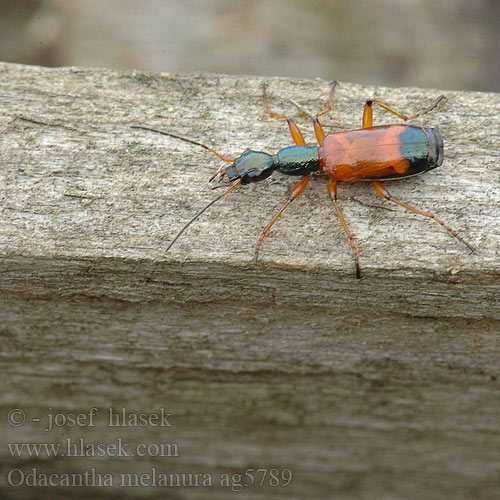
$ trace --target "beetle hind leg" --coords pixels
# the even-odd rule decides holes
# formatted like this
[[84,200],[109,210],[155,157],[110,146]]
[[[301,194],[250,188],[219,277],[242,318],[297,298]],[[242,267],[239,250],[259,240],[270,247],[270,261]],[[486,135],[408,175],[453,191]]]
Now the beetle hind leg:
[[420,210],[405,203],[400,201],[393,197],[389,191],[378,182],[374,181],[372,185],[377,193],[382,197],[402,207],[415,213],[429,218],[433,220],[437,223],[441,225],[449,234],[456,238],[461,242],[472,252],[476,249],[465,240],[453,229],[441,220],[437,218],[434,214]]

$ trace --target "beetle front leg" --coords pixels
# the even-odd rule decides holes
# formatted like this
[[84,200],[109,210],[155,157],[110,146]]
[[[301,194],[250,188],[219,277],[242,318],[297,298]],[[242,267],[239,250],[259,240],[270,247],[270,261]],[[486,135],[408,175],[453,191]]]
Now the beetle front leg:
[[308,174],[301,179],[293,188],[290,194],[288,199],[278,212],[272,219],[262,232],[260,235],[256,245],[254,256],[254,264],[257,264],[258,255],[260,247],[267,233],[273,225],[278,219],[284,211],[296,198],[302,194],[309,181],[311,177],[311,174]]

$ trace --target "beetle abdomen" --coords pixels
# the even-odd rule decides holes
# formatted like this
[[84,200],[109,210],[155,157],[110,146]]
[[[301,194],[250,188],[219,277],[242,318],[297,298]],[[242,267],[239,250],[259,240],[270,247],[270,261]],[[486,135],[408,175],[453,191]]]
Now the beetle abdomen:
[[332,178],[341,181],[372,180],[385,180],[405,177],[421,173],[441,165],[443,160],[443,143],[438,129],[434,129],[401,125],[387,125],[327,135],[319,148],[320,162],[320,169]]

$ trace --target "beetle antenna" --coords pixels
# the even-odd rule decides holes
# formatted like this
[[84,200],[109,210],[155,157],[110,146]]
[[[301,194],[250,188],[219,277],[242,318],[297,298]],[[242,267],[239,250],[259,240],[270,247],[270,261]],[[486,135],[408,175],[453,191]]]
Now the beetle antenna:
[[217,152],[213,149],[203,144],[198,142],[191,139],[186,138],[167,132],[145,126],[139,125],[132,125],[131,128],[145,130],[154,132],[163,135],[178,139],[191,144],[199,146],[209,151],[215,155],[223,161],[233,163],[235,158],[226,157]]
[[166,252],[170,251],[169,250],[182,234],[190,225],[210,207],[215,203],[240,184],[242,180],[238,179],[227,189],[209,203],[192,217],[182,228],[177,234],[171,243],[167,246]]
[[218,174],[219,176],[219,177],[218,181],[220,182],[226,174],[226,170],[222,164],[217,171],[211,176],[208,182],[212,182]]

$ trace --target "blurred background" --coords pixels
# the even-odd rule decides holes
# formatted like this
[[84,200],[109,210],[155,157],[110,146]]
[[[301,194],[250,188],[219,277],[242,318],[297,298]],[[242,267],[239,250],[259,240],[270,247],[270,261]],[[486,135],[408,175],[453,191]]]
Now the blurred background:
[[0,0],[0,61],[53,66],[72,65],[145,70],[157,72],[207,72],[333,79],[358,83],[394,86],[417,86],[446,89],[500,91],[500,0],[178,0]]

